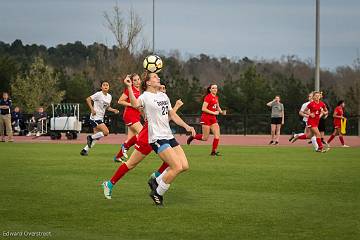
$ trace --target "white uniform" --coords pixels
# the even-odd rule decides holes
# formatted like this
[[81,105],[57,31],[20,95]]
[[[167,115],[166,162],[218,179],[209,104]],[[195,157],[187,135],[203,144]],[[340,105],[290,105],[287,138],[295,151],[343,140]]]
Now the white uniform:
[[144,108],[145,115],[148,122],[148,139],[149,143],[153,143],[159,140],[164,139],[168,140],[174,138],[170,128],[169,123],[168,111],[172,109],[170,101],[168,97],[165,93],[161,92],[153,93],[145,91],[144,93],[139,96],[138,100],[140,101],[140,105]]
[[89,97],[94,101],[94,109],[96,113],[96,115],[91,115],[90,118],[92,120],[99,120],[103,121],[106,110],[109,107],[112,100],[112,96],[109,94],[104,95],[102,91],[99,91]]
[[[308,102],[304,103],[301,108],[300,111],[303,112],[306,108],[310,102],[309,100]],[[308,120],[308,117],[303,117],[303,120],[306,124]]]

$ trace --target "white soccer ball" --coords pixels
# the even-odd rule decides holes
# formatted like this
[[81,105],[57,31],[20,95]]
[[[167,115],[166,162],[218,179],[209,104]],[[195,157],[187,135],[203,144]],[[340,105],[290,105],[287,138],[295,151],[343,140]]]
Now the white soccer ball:
[[152,73],[156,73],[160,72],[163,66],[163,62],[161,58],[159,56],[155,55],[149,55],[144,59],[143,64],[144,69]]

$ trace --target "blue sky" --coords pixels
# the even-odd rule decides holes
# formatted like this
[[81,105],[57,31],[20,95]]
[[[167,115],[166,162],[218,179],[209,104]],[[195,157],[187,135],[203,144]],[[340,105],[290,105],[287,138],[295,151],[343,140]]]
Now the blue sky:
[[[172,0],[156,0],[156,49],[167,52],[178,49],[183,57],[204,53],[213,56],[235,58],[247,57],[261,59],[278,59],[284,55],[296,55],[305,60],[314,60],[315,30],[315,0],[196,0],[184,0],[180,1]],[[109,11],[117,3],[122,10],[127,11],[132,5],[144,22],[144,36],[151,45],[152,37],[152,0],[11,0],[0,0],[0,41],[11,42],[18,38],[28,44],[35,43],[50,46],[79,40],[86,44],[90,44],[96,41],[110,45],[114,44],[114,40],[110,32],[104,26],[103,11]],[[321,67],[332,68],[342,65],[351,65],[359,52],[360,46],[360,0],[321,0]]]

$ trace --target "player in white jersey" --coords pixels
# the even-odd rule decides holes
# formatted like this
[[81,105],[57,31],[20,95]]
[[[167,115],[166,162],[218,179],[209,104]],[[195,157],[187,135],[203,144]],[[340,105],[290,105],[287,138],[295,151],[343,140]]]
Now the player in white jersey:
[[149,143],[153,149],[159,156],[164,161],[169,165],[169,168],[162,173],[158,178],[153,179],[152,188],[150,195],[156,205],[163,205],[163,196],[170,186],[170,184],[176,177],[180,173],[187,170],[189,167],[185,153],[172,134],[169,124],[169,117],[178,125],[184,128],[194,136],[196,133],[193,127],[186,124],[175,112],[172,108],[169,98],[165,93],[157,91],[160,86],[160,79],[156,73],[146,73],[143,83],[143,94],[136,99],[132,90],[132,84],[130,79],[128,76],[124,81],[128,88],[131,105],[135,108],[142,107],[148,122],[148,137]]
[[[107,127],[104,123],[104,117],[106,110],[113,112],[118,115],[119,111],[110,107],[112,96],[108,93],[109,89],[109,83],[105,81],[101,83],[101,90],[90,96],[86,100],[87,104],[89,107],[91,112],[90,117],[90,125],[92,126],[94,133],[93,135],[87,135],[87,143],[85,147],[81,150],[80,154],[84,156],[88,155],[89,150],[95,145],[96,141],[100,140],[103,137],[108,135],[109,131]],[[92,102],[94,103],[92,106]]]
[[[304,103],[301,107],[300,112],[299,110],[299,115],[303,117],[303,121],[304,133],[294,134],[293,136],[295,135],[299,136],[303,134],[307,135],[307,136],[311,134],[310,128],[307,127],[307,123],[309,115],[309,113],[304,111],[306,110],[308,105],[312,100],[313,96],[313,92],[310,92],[308,96],[308,101]],[[314,136],[311,138],[311,142],[315,150],[317,150],[318,149],[318,145],[316,141],[316,136]],[[289,141],[293,141],[294,139],[292,136],[289,140]]]

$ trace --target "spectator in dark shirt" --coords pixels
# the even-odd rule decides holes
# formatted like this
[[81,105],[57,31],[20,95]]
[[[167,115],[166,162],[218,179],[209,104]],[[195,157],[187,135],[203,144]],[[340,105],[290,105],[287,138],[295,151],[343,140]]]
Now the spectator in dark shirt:
[[4,142],[5,142],[4,127],[5,124],[6,132],[9,142],[13,142],[13,134],[11,124],[11,105],[12,103],[7,92],[4,92],[2,96],[2,99],[0,99],[0,131],[1,141]]
[[34,112],[33,116],[31,119],[29,127],[29,132],[28,136],[31,136],[31,133],[33,132],[35,125],[36,127],[36,136],[40,136],[42,134],[43,130],[44,124],[46,124],[47,115],[44,111],[43,107],[39,107],[36,112]]
[[14,133],[15,134],[21,135],[22,130],[26,129],[25,128],[25,126],[24,119],[19,107],[15,107],[14,110],[11,115],[12,125]]

